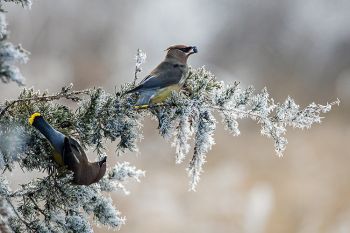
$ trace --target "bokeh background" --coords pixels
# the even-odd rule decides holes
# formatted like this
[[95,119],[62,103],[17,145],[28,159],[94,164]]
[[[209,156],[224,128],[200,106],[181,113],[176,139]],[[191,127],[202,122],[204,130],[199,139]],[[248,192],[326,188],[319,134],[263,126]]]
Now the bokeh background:
[[[112,194],[116,207],[127,217],[127,224],[121,228],[120,233],[153,232],[194,232],[291,233],[311,233],[315,232],[340,233],[350,232],[350,121],[350,0],[264,0],[183,0],[171,1],[155,0],[151,1],[105,0],[34,0],[31,11],[17,6],[7,6],[11,42],[22,44],[31,54],[29,63],[21,67],[28,87],[54,92],[72,82],[76,89],[100,86],[109,91],[133,79],[136,48],[144,49],[148,57],[141,76],[146,75],[164,56],[163,50],[170,45],[180,43],[199,46],[199,53],[191,57],[190,64],[194,67],[205,66],[225,82],[240,81],[243,86],[252,85],[259,90],[266,86],[274,100],[282,101],[290,94],[302,107],[311,102],[324,103],[339,99],[342,103],[328,114],[321,125],[316,125],[306,131],[289,129],[287,136],[289,143],[283,158],[278,158],[274,152],[272,141],[259,135],[259,128],[254,122],[247,120],[241,122],[241,136],[233,137],[219,124],[215,136],[216,144],[208,156],[197,192],[188,192],[188,180],[185,170],[187,164],[175,165],[174,149],[157,134],[157,122],[146,119],[139,154],[131,153],[117,157],[114,145],[109,146],[110,163],[127,160],[147,172],[141,183],[127,185],[132,194],[125,196],[120,193]],[[0,100],[16,98],[21,89],[14,84],[0,85]],[[20,169],[17,174],[11,174],[14,181],[23,179]],[[95,227],[96,232],[110,232],[104,227]]]

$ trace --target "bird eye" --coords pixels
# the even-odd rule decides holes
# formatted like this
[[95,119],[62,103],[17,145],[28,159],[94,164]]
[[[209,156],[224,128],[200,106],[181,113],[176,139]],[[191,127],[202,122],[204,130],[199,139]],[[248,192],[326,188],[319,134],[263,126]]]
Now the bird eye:
[[183,52],[187,53],[193,48],[191,47],[187,47],[183,48],[177,48]]

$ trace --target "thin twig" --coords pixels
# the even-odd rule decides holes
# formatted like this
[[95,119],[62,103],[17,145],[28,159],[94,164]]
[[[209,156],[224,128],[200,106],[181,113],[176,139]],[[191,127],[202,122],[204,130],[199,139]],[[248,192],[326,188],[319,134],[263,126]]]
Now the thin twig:
[[38,206],[38,205],[31,196],[28,196],[28,197],[33,204],[34,204],[36,208],[45,218],[46,219],[50,217]]
[[5,113],[7,111],[16,104],[19,103],[33,101],[37,102],[44,101],[50,101],[57,100],[63,98],[69,99],[76,100],[77,97],[75,97],[76,95],[87,94],[88,94],[90,90],[78,90],[80,91],[64,92],[60,92],[52,95],[42,96],[36,96],[28,98],[19,99],[10,101],[8,101],[8,104],[2,109],[0,113],[0,117],[2,117]]
[[134,77],[133,86],[137,85],[136,84],[136,82],[138,78],[137,74],[142,71],[141,66],[144,62],[146,58],[146,55],[141,49],[137,49],[136,59],[136,63],[135,68]]
[[138,78],[137,74],[140,72],[138,67],[135,67],[135,71],[134,76],[133,86],[137,85],[136,84],[136,82]]

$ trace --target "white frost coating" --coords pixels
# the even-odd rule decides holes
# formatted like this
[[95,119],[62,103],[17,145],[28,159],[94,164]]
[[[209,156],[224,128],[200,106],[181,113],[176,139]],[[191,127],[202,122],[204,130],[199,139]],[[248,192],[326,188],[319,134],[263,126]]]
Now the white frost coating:
[[7,35],[7,25],[6,18],[4,13],[0,12],[0,39],[1,39],[5,36]]
[[188,173],[190,177],[190,190],[195,191],[196,186],[200,179],[200,175],[203,169],[203,165],[206,161],[205,160],[207,152],[211,149],[212,145],[216,142],[214,142],[213,134],[216,126],[216,122],[214,117],[213,117],[211,112],[205,109],[199,113],[198,117],[198,121],[195,138],[195,143],[194,154],[188,168]]
[[191,113],[192,115],[192,104],[189,102],[187,106],[182,109],[182,113],[179,120],[178,125],[178,129],[175,133],[174,140],[172,144],[173,148],[174,146],[176,150],[176,163],[179,164],[184,160],[186,155],[189,151],[190,150],[190,146],[188,142],[193,133],[193,129],[191,129],[189,119]]
[[21,159],[23,155],[23,150],[25,147],[28,139],[26,135],[25,130],[23,126],[12,125],[11,127],[6,127],[6,128],[1,125],[0,126],[0,139],[1,137],[0,144],[0,168],[2,168],[4,164],[1,164],[5,161],[3,160],[7,161],[7,164],[10,164]]
[[[8,35],[6,18],[4,12],[0,12],[0,81],[7,83],[11,81],[15,82],[19,85],[23,85],[25,80],[23,76],[16,65],[18,63],[22,64],[28,62],[28,56],[29,52],[25,51],[21,46],[22,45],[15,46],[11,43],[6,40]],[[22,1],[14,1],[20,3],[24,6],[28,6],[30,9],[31,1]]]
[[83,232],[92,233],[93,231],[93,230],[89,224],[90,223],[86,221],[86,216],[83,217],[78,215],[73,215],[75,216],[67,216],[65,220],[66,220],[66,226],[71,230],[74,232]]
[[105,191],[109,191],[109,192],[117,190],[122,190],[127,196],[130,192],[125,188],[125,182],[126,184],[128,180],[132,179],[138,182],[140,182],[140,178],[145,176],[145,172],[141,170],[138,170],[135,166],[131,166],[128,162],[124,162],[122,163],[118,163],[112,168],[107,171],[106,174],[104,178],[100,180],[99,185],[100,183],[101,190]]
[[137,53],[135,57],[136,62],[135,64],[137,72],[141,72],[142,70],[141,66],[146,60],[147,56],[145,52],[143,52],[140,48],[139,50],[138,48]]

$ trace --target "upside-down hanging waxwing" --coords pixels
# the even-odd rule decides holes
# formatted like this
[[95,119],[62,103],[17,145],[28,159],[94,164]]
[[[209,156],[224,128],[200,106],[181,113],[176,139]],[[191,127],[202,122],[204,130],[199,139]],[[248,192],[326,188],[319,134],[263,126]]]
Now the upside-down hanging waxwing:
[[100,161],[91,163],[88,159],[82,147],[77,141],[70,137],[66,136],[52,127],[41,115],[40,113],[35,113],[30,116],[29,120],[29,124],[35,127],[39,132],[45,136],[53,147],[55,151],[53,156],[54,160],[61,166],[65,166],[74,173],[73,178],[74,176],[73,182],[74,184],[83,185],[89,185],[93,183],[98,182],[104,175],[106,171],[106,157],[102,158]]
[[171,93],[173,91],[179,91],[182,87],[185,82],[188,69],[187,62],[189,56],[193,54],[198,52],[196,46],[175,45],[166,49],[167,53],[165,59],[147,76],[140,82],[140,84],[131,90],[128,91],[124,94],[133,93],[138,93],[139,95],[137,101],[135,105],[136,108],[145,108],[149,105],[153,105],[162,103]]

